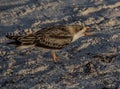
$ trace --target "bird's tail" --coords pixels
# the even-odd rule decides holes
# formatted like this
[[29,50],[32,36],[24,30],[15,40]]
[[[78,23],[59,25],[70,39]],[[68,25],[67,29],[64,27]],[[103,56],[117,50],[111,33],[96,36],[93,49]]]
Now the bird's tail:
[[20,45],[21,43],[22,42],[18,41],[18,37],[19,38],[23,36],[15,35],[11,35],[7,34],[6,37],[7,38],[15,41],[11,41],[6,44]]
[[12,40],[16,40],[21,37],[23,36],[15,35],[6,35],[7,38]]
[[31,45],[35,44],[36,38],[36,36],[32,34],[30,34],[25,36],[15,35],[6,35],[7,38],[13,40],[12,42],[6,43],[9,44],[13,44],[18,46],[27,45]]

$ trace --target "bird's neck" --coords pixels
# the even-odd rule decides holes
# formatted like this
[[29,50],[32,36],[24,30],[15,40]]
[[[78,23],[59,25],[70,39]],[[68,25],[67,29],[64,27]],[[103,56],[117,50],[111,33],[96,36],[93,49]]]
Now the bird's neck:
[[84,36],[82,32],[80,30],[78,33],[74,34],[72,42],[76,41],[78,39],[83,36]]
[[75,28],[74,28],[71,26],[66,26],[66,30],[68,30],[68,32],[72,35],[74,35],[76,33]]

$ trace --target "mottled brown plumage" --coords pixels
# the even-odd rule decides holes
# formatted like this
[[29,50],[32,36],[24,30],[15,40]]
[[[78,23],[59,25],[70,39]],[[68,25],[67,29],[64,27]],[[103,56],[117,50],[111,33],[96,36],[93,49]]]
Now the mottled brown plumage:
[[[25,46],[32,45],[40,47],[42,47],[50,49],[59,49],[63,48],[67,45],[73,42],[82,36],[86,35],[85,31],[89,29],[84,27],[85,26],[79,25],[65,25],[63,26],[53,26],[45,28],[42,29],[34,33],[28,35],[20,36],[14,36],[6,35],[7,38],[15,40],[14,44],[15,43],[18,46]],[[53,58],[56,58],[54,53],[52,51],[52,55],[54,55]],[[53,60],[56,61],[56,59]]]

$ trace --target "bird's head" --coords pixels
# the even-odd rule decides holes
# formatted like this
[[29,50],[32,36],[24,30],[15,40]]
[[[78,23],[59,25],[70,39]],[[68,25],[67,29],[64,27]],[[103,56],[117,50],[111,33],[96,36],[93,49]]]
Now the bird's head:
[[70,33],[74,35],[78,33],[81,33],[82,36],[86,36],[91,34],[93,31],[93,29],[92,28],[81,25],[71,25],[67,26],[67,27]]
[[69,31],[73,36],[73,40],[71,41],[74,41],[83,36],[88,36],[93,35],[94,28],[92,31],[92,28],[81,25],[70,25],[72,26],[68,26]]

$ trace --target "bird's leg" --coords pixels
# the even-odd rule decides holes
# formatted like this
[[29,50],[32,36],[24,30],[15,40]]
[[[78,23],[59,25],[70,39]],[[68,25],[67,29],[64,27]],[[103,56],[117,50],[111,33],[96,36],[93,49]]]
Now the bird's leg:
[[51,51],[51,53],[54,63],[58,62],[57,61],[57,57],[54,51]]

